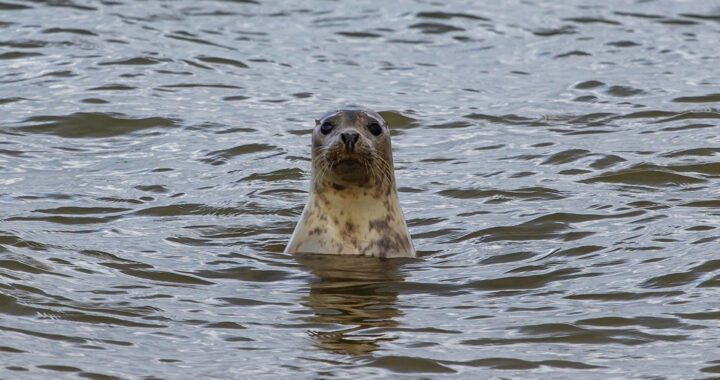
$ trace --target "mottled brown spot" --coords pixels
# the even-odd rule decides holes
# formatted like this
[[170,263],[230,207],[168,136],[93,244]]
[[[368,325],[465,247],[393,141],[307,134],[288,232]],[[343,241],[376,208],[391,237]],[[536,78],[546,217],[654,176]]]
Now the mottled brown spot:
[[341,191],[346,189],[346,187],[336,183],[333,183],[332,185],[335,190]]
[[405,249],[405,250],[409,248],[408,246],[408,242],[407,237],[395,231],[392,235],[392,239],[396,250]]
[[380,257],[386,257],[389,250],[393,248],[393,246],[391,242],[388,238],[384,237],[381,237],[375,244],[379,249],[380,247]]
[[325,230],[319,227],[317,227],[309,231],[309,235],[319,235],[323,232],[325,232]]
[[377,219],[379,220],[374,220],[369,222],[369,230],[375,230],[379,232],[383,232],[388,230],[389,229],[389,225],[387,221],[382,219]]

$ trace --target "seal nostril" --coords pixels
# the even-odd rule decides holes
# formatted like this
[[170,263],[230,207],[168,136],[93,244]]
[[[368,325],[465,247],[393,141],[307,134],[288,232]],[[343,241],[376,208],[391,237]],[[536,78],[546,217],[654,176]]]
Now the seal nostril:
[[359,138],[359,134],[358,133],[350,132],[341,133],[340,137],[346,148],[346,150],[351,151],[353,150]]

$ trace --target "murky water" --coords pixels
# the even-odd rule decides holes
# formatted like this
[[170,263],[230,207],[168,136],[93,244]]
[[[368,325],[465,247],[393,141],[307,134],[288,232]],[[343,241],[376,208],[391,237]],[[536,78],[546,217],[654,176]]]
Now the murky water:
[[[7,378],[335,378],[439,377],[466,378],[699,378],[720,376],[720,45],[720,4],[714,1],[568,1],[439,2],[191,1],[0,1],[0,377]],[[281,254],[307,197],[312,119],[331,107],[352,102],[376,108],[391,123],[401,202],[421,259],[398,261],[337,257],[294,257]]]

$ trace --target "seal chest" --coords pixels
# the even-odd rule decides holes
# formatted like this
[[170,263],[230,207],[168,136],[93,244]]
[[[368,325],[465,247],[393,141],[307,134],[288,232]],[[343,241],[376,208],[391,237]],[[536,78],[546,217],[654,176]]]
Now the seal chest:
[[389,131],[385,120],[376,112],[356,106],[351,106],[328,112],[316,122],[312,137],[312,177],[309,197],[301,217],[285,250],[286,253],[318,253],[356,255],[383,257],[415,257],[415,251],[399,204],[395,181]]

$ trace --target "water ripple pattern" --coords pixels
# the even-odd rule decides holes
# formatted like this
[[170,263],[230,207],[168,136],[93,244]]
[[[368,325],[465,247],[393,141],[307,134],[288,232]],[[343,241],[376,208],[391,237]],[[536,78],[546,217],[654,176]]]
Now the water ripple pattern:
[[[564,1],[434,2],[407,0],[386,3],[370,2],[172,1],[0,0],[0,377],[29,379],[66,378],[607,378],[710,378],[720,376],[720,79],[720,7],[714,2],[632,1]],[[380,111],[391,125],[401,201],[420,259],[392,261],[347,257],[288,256],[282,253],[306,199],[310,172],[309,135],[316,115],[345,103],[362,103]]]

